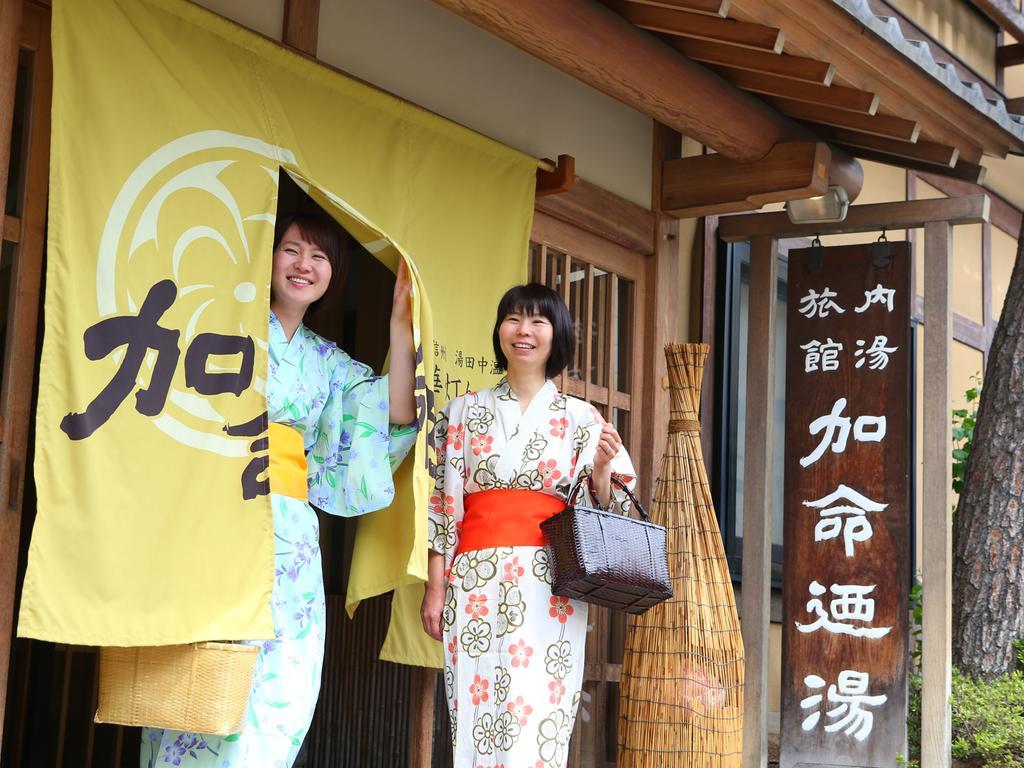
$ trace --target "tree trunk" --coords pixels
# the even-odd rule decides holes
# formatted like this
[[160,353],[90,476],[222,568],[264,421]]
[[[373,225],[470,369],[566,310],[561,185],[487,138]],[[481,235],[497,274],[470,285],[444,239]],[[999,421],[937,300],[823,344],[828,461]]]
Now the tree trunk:
[[953,660],[962,672],[972,677],[990,679],[1015,668],[1015,641],[1024,635],[1024,265],[1024,263],[1021,237],[1006,299],[989,354],[964,484],[954,522],[953,541]]

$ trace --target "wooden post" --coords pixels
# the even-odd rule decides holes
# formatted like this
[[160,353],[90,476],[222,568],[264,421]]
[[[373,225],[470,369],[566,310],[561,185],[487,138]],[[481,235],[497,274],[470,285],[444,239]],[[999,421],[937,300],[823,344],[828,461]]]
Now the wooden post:
[[[21,32],[22,0],[0,0],[0,221],[5,216],[11,140]],[[14,610],[21,513],[20,504],[13,510],[8,509],[6,504],[0,504],[0,562],[3,566],[0,570],[0,745],[2,745],[5,715]]]
[[922,724],[921,763],[930,768],[948,768],[950,764],[951,732],[951,575],[952,555],[951,430],[949,377],[952,341],[951,276],[952,252],[951,225],[947,222],[932,222],[925,225],[924,358],[924,396],[923,543],[922,696],[921,718]]
[[11,137],[18,64],[19,45],[21,30],[22,0],[0,0],[0,219],[6,209],[6,198],[8,179]]
[[282,36],[282,42],[287,45],[311,56],[315,57],[317,53],[318,41],[318,27],[320,7],[320,0],[285,0]]
[[775,336],[777,273],[777,240],[769,235],[751,239],[746,389],[746,409],[744,442],[742,600],[741,620],[745,657],[743,768],[765,768],[767,764],[767,737],[772,507],[773,499],[772,452],[775,412]]

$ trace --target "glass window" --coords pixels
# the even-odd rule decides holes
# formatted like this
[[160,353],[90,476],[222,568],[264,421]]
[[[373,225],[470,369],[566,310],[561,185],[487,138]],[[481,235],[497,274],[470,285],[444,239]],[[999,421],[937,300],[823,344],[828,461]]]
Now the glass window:
[[[749,309],[749,244],[726,245],[726,257],[724,261],[724,311],[721,331],[721,394],[716,399],[720,406],[718,453],[719,459],[715,480],[715,492],[728,560],[734,578],[739,578],[742,554],[745,404]],[[781,578],[783,534],[783,476],[785,437],[785,352],[787,297],[786,274],[787,260],[780,254],[779,277],[776,295],[775,376],[775,418],[773,442],[773,467],[772,578],[777,584]]]

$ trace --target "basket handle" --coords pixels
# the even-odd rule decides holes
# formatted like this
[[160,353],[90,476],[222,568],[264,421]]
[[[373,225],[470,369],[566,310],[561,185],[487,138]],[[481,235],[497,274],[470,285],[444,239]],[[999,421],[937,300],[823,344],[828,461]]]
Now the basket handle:
[[[650,518],[638,499],[625,483],[620,480],[617,475],[612,474],[610,478],[612,484],[621,489],[630,499],[644,522],[650,522]],[[580,475],[571,488],[567,496],[566,501],[567,506],[574,506],[576,498],[584,482],[589,483],[590,475]],[[591,488],[591,496],[597,508],[603,510],[600,500]]]

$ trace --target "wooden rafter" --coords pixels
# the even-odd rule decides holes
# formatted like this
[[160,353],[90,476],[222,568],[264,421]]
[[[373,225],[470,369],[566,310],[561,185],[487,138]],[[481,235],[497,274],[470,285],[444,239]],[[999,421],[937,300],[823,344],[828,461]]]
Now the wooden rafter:
[[959,158],[952,167],[943,166],[879,151],[845,145],[836,143],[856,157],[866,160],[896,166],[907,169],[941,174],[948,177],[978,184],[983,183],[987,168]]
[[1015,43],[1013,44],[998,46],[996,56],[997,66],[1002,67],[1006,67],[1024,64],[1024,43]]
[[676,9],[634,3],[623,0],[601,0],[633,24],[640,28],[682,37],[711,40],[780,54],[784,43],[784,35],[780,29]]
[[821,126],[818,130],[822,138],[853,148],[872,150],[902,158],[915,160],[949,168],[955,166],[959,158],[959,150],[954,147],[918,138],[916,142],[901,141],[831,126]]
[[865,91],[834,84],[827,86],[764,73],[717,65],[708,66],[733,85],[748,91],[761,94],[775,96],[857,112],[868,115],[875,115],[879,102],[879,97],[875,94]]
[[827,144],[810,142],[790,142],[776,145],[764,158],[750,163],[735,162],[717,154],[672,159],[662,162],[661,209],[666,213],[681,218],[754,210],[768,203],[815,196],[825,193],[829,185],[828,169],[832,158]]
[[835,68],[831,63],[792,55],[768,53],[710,41],[682,38],[669,39],[670,44],[690,58],[703,63],[716,64],[746,70],[773,74],[798,80],[825,85],[830,85],[835,73]]
[[[839,4],[817,0],[734,0],[730,13],[739,19],[785,28],[788,50],[798,51],[803,55],[830,60],[842,73],[843,84],[878,93],[881,99],[881,109],[898,109],[914,116],[930,139],[958,147],[964,158],[971,148],[981,148],[988,154],[1002,158],[1010,150],[1019,151],[1024,143],[977,109],[962,109],[963,102],[944,85],[923,69],[895,53],[889,42],[874,34],[869,34]],[[822,29],[830,31],[827,36],[821,34]]]
[[728,15],[730,0],[630,0],[639,4],[685,10],[713,15],[724,18]]
[[776,97],[765,97],[778,109],[789,116],[802,120],[910,142],[916,141],[920,132],[920,125],[915,121],[884,114],[867,115],[859,114],[849,111]]

